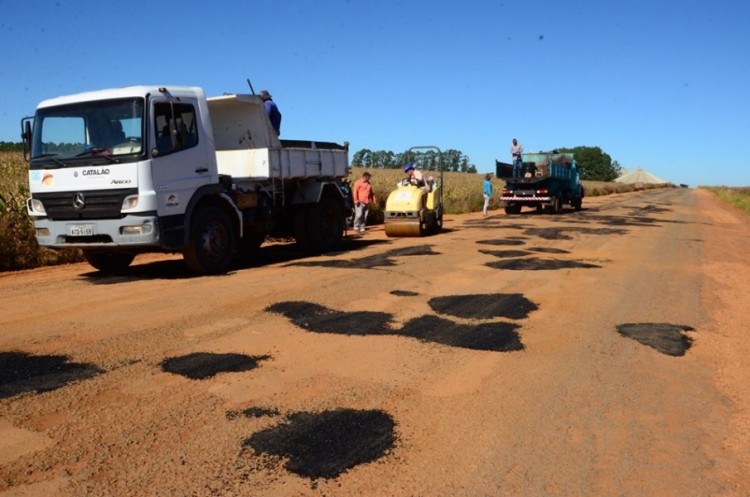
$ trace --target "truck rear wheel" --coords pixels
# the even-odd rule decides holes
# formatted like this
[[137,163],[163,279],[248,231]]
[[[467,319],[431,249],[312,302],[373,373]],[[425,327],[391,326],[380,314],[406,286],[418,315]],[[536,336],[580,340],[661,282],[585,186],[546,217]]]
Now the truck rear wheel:
[[183,254],[186,263],[191,270],[200,274],[214,274],[226,272],[233,262],[237,247],[237,236],[230,218],[226,212],[216,207],[207,207],[202,209],[196,214],[190,227],[190,234],[188,245]]
[[83,250],[83,254],[88,263],[95,268],[104,273],[117,273],[127,269],[134,259],[135,254],[120,252],[112,252],[92,250]]
[[558,214],[562,212],[562,198],[561,194],[559,194],[555,197],[553,207],[552,209],[554,214]]
[[319,203],[312,206],[307,217],[308,227],[307,232],[310,248],[316,252],[325,252],[337,248],[340,244],[343,236],[344,226],[344,219],[342,210],[340,204],[333,199],[322,199]]

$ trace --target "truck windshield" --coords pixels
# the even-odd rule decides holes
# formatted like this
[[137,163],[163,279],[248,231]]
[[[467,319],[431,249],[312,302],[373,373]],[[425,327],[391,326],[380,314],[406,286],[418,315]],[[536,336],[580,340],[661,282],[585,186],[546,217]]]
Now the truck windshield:
[[78,103],[39,109],[35,115],[31,153],[31,167],[59,167],[76,164],[81,161],[92,162],[119,162],[138,159],[145,151],[144,140],[144,122],[143,118],[144,102],[143,98],[127,98]]

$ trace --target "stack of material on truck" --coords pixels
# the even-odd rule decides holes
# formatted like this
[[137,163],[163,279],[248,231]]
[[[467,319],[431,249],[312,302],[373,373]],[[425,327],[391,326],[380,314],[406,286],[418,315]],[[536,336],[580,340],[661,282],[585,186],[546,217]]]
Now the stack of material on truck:
[[533,207],[540,211],[545,209],[550,212],[557,213],[561,212],[564,205],[571,205],[576,211],[581,209],[584,191],[580,181],[574,154],[570,153],[552,152],[522,153],[522,166],[519,177],[513,178],[513,165],[496,161],[496,175],[507,182],[501,198],[507,214],[518,214],[523,206]]

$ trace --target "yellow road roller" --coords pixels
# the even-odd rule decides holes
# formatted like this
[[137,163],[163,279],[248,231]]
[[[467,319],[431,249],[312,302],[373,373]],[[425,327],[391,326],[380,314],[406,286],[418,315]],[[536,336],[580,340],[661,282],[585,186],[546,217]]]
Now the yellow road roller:
[[406,164],[405,171],[409,176],[398,184],[397,189],[390,193],[386,202],[384,216],[385,234],[390,237],[414,237],[441,232],[443,224],[443,179],[442,154],[439,148],[431,146],[410,147],[409,152],[419,149],[431,149],[437,151],[439,178],[438,182],[429,185],[423,178],[415,178],[411,164]]

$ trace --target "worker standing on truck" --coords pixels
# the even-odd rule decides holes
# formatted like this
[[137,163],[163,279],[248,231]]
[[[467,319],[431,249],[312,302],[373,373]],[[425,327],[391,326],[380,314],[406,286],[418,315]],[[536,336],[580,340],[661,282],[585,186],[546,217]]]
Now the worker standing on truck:
[[369,172],[365,171],[360,179],[355,182],[353,189],[353,196],[355,207],[355,214],[353,226],[356,232],[363,233],[366,231],[366,222],[370,204],[375,202],[375,198],[370,181],[371,176]]
[[273,127],[276,132],[277,136],[280,135],[280,128],[282,116],[278,108],[278,107],[272,99],[272,97],[267,90],[261,90],[259,95],[264,103],[264,109],[270,120]]
[[512,144],[510,150],[512,155],[513,173],[513,178],[516,179],[521,176],[522,158],[523,149],[522,145],[518,142],[516,138],[512,138]]
[[491,175],[492,174],[488,173],[485,175],[485,179],[483,183],[483,195],[484,199],[483,212],[483,216],[487,218],[490,200],[492,196],[492,188]]

